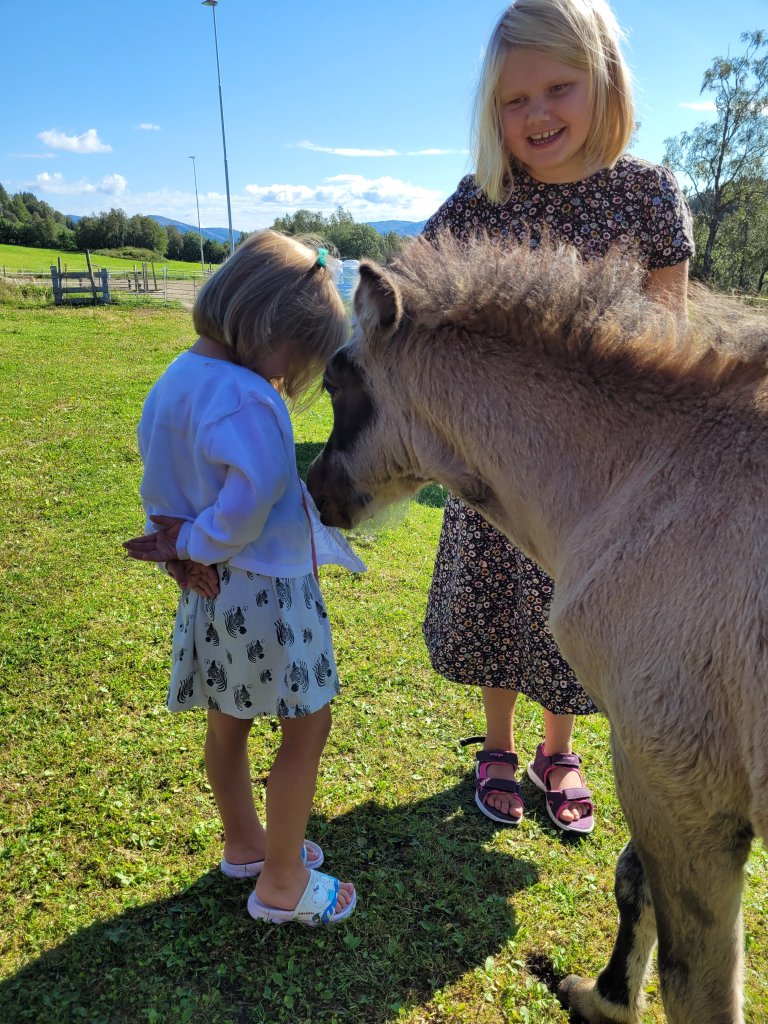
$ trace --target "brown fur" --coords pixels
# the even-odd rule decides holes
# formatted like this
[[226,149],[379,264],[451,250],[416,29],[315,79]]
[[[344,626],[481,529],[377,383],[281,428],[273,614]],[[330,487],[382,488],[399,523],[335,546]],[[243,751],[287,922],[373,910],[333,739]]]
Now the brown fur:
[[610,720],[616,786],[633,838],[617,867],[617,893],[622,923],[613,957],[596,984],[570,980],[562,995],[588,1022],[637,1021],[656,923],[663,999],[670,1024],[740,1024],[740,900],[743,867],[753,833],[768,837],[768,691],[768,372],[768,322],[703,293],[693,296],[690,322],[682,322],[644,297],[640,269],[623,253],[586,265],[569,248],[501,249],[485,239],[467,249],[447,240],[437,248],[418,240],[389,272],[365,266],[355,302],[360,328],[352,343],[326,369],[335,411],[334,433],[310,471],[309,484],[326,523],[348,526],[372,509],[436,479],[475,507],[554,577],[557,585],[549,619],[554,636],[582,683]]

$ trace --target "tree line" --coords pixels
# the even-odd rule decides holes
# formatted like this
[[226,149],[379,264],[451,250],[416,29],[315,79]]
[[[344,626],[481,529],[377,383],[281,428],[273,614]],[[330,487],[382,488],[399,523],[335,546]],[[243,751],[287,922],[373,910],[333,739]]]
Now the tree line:
[[[138,214],[130,217],[122,210],[114,209],[75,220],[62,214],[30,192],[11,194],[0,183],[0,243],[73,251],[112,252],[119,256],[130,250],[144,250],[159,259],[180,260],[195,262],[200,261],[200,235],[196,232],[181,233],[174,225],[163,226],[148,216]],[[203,255],[206,263],[221,264],[229,253],[229,247],[223,243],[203,237]]]

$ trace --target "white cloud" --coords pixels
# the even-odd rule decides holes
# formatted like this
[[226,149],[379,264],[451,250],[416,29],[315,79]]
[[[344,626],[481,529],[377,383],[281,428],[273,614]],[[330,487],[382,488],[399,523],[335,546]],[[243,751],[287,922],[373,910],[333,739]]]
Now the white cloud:
[[103,177],[96,187],[97,191],[103,193],[116,196],[122,195],[126,192],[127,182],[125,177],[119,174],[114,174]]
[[392,157],[400,155],[395,149],[368,149],[336,147],[325,147],[306,141],[297,143],[298,148],[306,149],[310,151],[350,157]]
[[465,154],[467,150],[460,150],[432,148],[402,153],[395,149],[390,148],[384,149],[368,149],[344,147],[333,147],[321,146],[306,140],[295,144],[300,148],[316,152],[349,157],[375,158],[409,156],[439,156]]
[[91,128],[80,135],[68,135],[54,129],[41,132],[37,137],[46,145],[54,149],[60,149],[70,152],[82,154],[107,153],[112,151],[110,146],[100,141],[96,128]]
[[[368,178],[361,175],[343,174],[312,184],[250,184],[245,190],[231,195],[233,229],[249,231],[269,226],[278,217],[305,207],[329,215],[341,204],[359,222],[395,219],[419,221],[432,214],[445,197],[443,193],[387,176]],[[60,174],[46,172],[23,184],[23,188],[31,190],[45,198],[49,195],[67,197],[52,204],[66,214],[87,215],[106,211],[116,204],[128,214],[162,215],[194,226],[198,223],[194,191],[163,189],[138,193],[130,191],[123,175],[110,175],[96,184],[86,180],[68,181]],[[224,191],[199,193],[201,223],[205,227],[227,227],[227,206]]]
[[701,112],[713,112],[717,109],[714,101],[679,102],[678,107]]
[[263,215],[262,223],[269,223],[277,216],[303,207],[331,213],[340,204],[359,221],[393,219],[420,220],[432,213],[444,197],[440,192],[387,176],[371,179],[360,175],[342,174],[327,178],[318,185],[293,184],[247,185],[246,191],[258,205]]
[[150,131],[159,131],[162,129],[159,125],[151,123],[139,123],[136,127],[137,130]]
[[126,180],[122,175],[116,174],[106,176],[96,184],[89,182],[84,179],[72,182],[67,182],[61,173],[57,172],[51,175],[47,171],[37,175],[34,184],[40,190],[48,194],[77,196],[101,194],[115,196],[120,196],[125,192],[127,184]]

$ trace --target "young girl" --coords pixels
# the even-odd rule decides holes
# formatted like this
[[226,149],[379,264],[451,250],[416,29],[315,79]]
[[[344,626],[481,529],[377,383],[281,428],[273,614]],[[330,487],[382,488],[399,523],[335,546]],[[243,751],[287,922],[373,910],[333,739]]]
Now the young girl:
[[[313,569],[313,546],[309,515],[296,466],[293,433],[287,408],[273,382],[292,400],[305,391],[347,336],[347,315],[326,266],[326,256],[270,230],[252,234],[200,291],[192,314],[198,340],[166,369],[146,398],[137,433],[144,470],[140,493],[148,518],[162,529],[124,544],[134,558],[165,562],[183,587],[175,622],[168,706],[172,712],[197,706],[207,709],[206,771],[224,825],[223,873],[234,878],[257,877],[247,908],[254,918],[280,923],[293,920],[312,925],[339,921],[350,916],[357,900],[354,887],[318,871],[324,853],[305,836],[321,756],[331,724],[329,703],[339,690],[327,612]],[[281,744],[270,773],[266,796],[267,829],[259,821],[254,805],[247,752],[248,732],[256,715],[276,715],[281,729]]]
[[[635,126],[629,76],[620,48],[621,31],[604,0],[517,0],[500,16],[487,50],[475,102],[475,174],[462,179],[456,191],[427,223],[424,234],[431,239],[446,229],[462,240],[482,230],[499,239],[519,239],[536,246],[543,235],[576,247],[585,260],[599,258],[615,243],[632,247],[647,268],[647,292],[685,315],[688,261],[693,252],[691,218],[672,172],[624,153]],[[528,775],[545,794],[549,817],[564,831],[586,833],[593,829],[593,805],[571,742],[574,716],[597,711],[559,652],[546,624],[554,582],[476,513],[451,496],[448,500],[423,630],[434,668],[452,681],[482,686],[487,729],[482,752],[476,754],[476,806],[494,821],[517,826],[523,813],[514,731],[514,708],[518,691],[539,702],[544,710],[544,738],[528,768]]]

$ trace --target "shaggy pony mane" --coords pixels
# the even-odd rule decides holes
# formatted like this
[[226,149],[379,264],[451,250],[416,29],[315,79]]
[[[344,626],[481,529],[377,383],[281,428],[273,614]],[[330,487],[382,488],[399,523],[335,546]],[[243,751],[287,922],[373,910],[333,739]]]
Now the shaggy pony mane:
[[527,244],[501,246],[486,235],[466,244],[445,233],[433,243],[418,237],[389,268],[401,291],[409,333],[460,331],[490,339],[497,345],[537,347],[554,360],[581,363],[588,372],[601,376],[655,379],[660,385],[691,386],[711,392],[761,385],[768,376],[768,317],[749,313],[735,301],[717,297],[700,286],[691,288],[689,320],[685,323],[643,292],[644,271],[626,249],[616,248],[606,258],[585,263],[574,248],[545,241],[534,250]]

